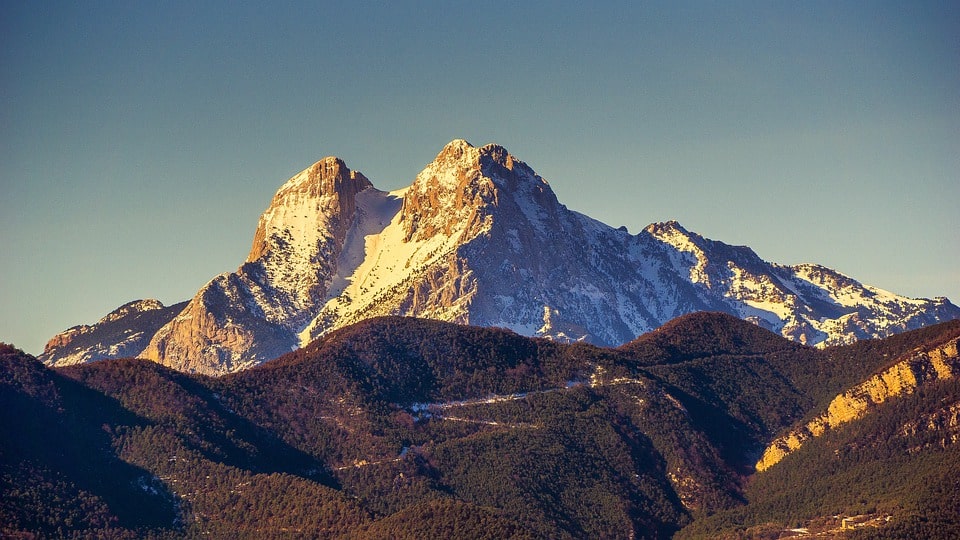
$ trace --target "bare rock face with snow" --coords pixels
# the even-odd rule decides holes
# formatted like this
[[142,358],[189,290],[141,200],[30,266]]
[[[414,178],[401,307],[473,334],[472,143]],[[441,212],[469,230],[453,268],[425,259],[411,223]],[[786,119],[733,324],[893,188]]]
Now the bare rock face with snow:
[[58,334],[49,340],[44,351],[38,358],[49,365],[62,366],[77,364],[109,358],[131,357],[139,355],[157,331],[184,309],[186,301],[169,307],[154,299],[146,299],[127,303],[106,315],[93,325],[78,325]]
[[[379,315],[414,316],[482,326],[506,327],[521,334],[569,341],[584,340],[603,345],[619,345],[678,316],[701,310],[728,312],[805,344],[825,345],[887,335],[960,316],[960,309],[945,299],[909,299],[862,284],[835,271],[816,265],[783,266],[762,261],[752,250],[709,240],[673,222],[652,224],[636,235],[606,225],[562,206],[545,180],[499,145],[475,147],[460,139],[450,142],[407,188],[389,193],[376,190],[370,181],[335,158],[323,159],[285,183],[261,217],[248,259],[236,272],[223,274],[210,281],[179,313],[153,332],[142,350],[124,354],[142,356],[185,371],[218,374],[244,369],[303,345],[333,329]],[[61,356],[54,346],[45,357],[49,364],[112,356],[99,349],[88,355]]]
[[292,178],[280,188],[269,207],[260,218],[251,250],[246,262],[235,272],[218,276],[202,288],[181,313],[156,333],[140,356],[188,372],[219,373],[239,370],[277,356],[299,346],[296,331],[309,321],[314,310],[325,299],[347,232],[355,220],[357,194],[373,186],[363,175],[351,170],[338,158],[325,158]]

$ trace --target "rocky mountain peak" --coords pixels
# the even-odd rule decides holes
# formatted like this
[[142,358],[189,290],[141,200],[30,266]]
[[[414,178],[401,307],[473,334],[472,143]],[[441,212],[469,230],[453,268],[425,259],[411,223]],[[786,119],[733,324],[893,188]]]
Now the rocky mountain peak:
[[[372,187],[372,183],[360,172],[350,170],[340,158],[327,157],[318,161],[289,180],[277,191],[270,205],[260,218],[247,262],[259,261],[273,248],[280,244],[286,245],[308,243],[315,244],[318,231],[329,231],[341,241],[356,209],[356,195],[366,189]],[[316,246],[304,246],[308,251]]]
[[536,193],[549,192],[553,199],[552,190],[547,182],[525,163],[508,152],[504,147],[494,144],[489,144],[479,149],[479,161],[483,174],[492,179],[498,188],[513,195],[519,192],[524,193]]
[[166,306],[158,300],[154,299],[142,299],[129,302],[114,310],[98,321],[100,323],[111,322],[134,313],[143,312],[162,309]]
[[469,156],[471,153],[475,154],[477,149],[469,142],[464,139],[457,139],[452,140],[444,146],[440,153],[436,157],[434,161],[458,161],[464,159],[465,155]]
[[350,170],[340,158],[329,156],[318,161],[286,182],[278,192],[278,196],[291,190],[305,191],[315,196],[339,194],[352,191],[357,192],[371,185],[370,181],[360,172]]
[[497,144],[492,143],[483,146],[479,149],[480,155],[499,164],[508,169],[512,170],[514,162],[516,158],[504,147]]
[[421,171],[405,194],[401,209],[401,220],[407,241],[429,238],[439,233],[449,237],[464,225],[475,229],[480,218],[477,209],[497,200],[493,184],[480,173],[480,151],[465,140],[457,139],[447,144],[430,164]]
[[547,215],[555,214],[559,204],[550,186],[525,163],[517,159],[501,145],[489,144],[477,148],[461,138],[447,144],[434,160],[423,169],[405,195],[401,215],[406,228],[408,240],[427,237],[439,232],[449,236],[461,225],[472,232],[489,225],[493,213],[517,211],[538,223]]
[[656,238],[663,240],[677,236],[690,237],[691,233],[686,229],[676,220],[669,220],[669,221],[653,223],[647,226],[644,230],[648,233]]

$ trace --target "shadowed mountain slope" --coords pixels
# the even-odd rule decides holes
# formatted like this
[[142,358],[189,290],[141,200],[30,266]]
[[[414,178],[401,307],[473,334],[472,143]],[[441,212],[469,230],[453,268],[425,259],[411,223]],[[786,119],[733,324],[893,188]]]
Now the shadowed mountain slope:
[[[770,441],[817,416],[830,402],[833,384],[847,390],[920,350],[931,350],[960,337],[960,323],[948,323],[889,338],[822,350],[801,346],[726,314],[707,313],[685,316],[618,349],[527,338],[507,330],[397,317],[374,318],[327,334],[303,348],[260,366],[216,379],[180,373],[144,360],[111,360],[52,370],[9,347],[5,348],[0,398],[20,415],[4,420],[2,453],[4,533],[38,532],[56,536],[115,533],[119,536],[348,537],[411,537],[423,533],[478,538],[497,536],[526,538],[666,538],[678,533],[695,537],[715,537],[762,525],[780,529],[829,516],[885,511],[882,531],[955,531],[948,505],[936,495],[948,487],[956,437],[952,431],[956,385],[949,379],[882,402],[869,415],[817,436],[761,474],[752,468]],[[890,470],[896,480],[888,493],[876,488]],[[154,510],[142,516],[129,509],[144,507]]]

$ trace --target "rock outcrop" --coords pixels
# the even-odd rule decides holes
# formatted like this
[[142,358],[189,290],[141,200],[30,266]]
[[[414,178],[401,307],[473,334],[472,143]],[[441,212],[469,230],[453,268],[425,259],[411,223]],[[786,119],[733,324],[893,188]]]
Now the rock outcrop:
[[790,431],[774,440],[766,449],[756,466],[756,471],[765,471],[799,448],[807,441],[841,425],[861,419],[874,407],[892,398],[913,392],[920,386],[929,382],[957,377],[960,373],[960,355],[958,351],[958,337],[944,344],[927,350],[915,351],[893,365],[834,398],[829,404],[826,411],[804,425]]

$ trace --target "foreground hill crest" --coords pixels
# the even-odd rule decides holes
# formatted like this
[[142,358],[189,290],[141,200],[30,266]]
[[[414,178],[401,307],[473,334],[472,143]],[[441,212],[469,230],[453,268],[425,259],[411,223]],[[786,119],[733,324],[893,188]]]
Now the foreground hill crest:
[[[824,345],[882,336],[960,316],[960,309],[945,299],[909,299],[862,284],[831,269],[815,265],[786,266],[768,263],[747,247],[737,247],[704,238],[674,222],[652,224],[635,236],[565,208],[542,177],[498,144],[476,147],[461,139],[448,143],[407,188],[388,193],[376,189],[371,181],[336,157],[324,158],[284,183],[260,218],[248,258],[237,270],[214,277],[183,308],[160,308],[148,302],[150,318],[133,307],[101,333],[99,324],[70,330],[53,338],[41,358],[49,364],[64,365],[117,356],[141,356],[184,371],[217,374],[241,370],[302,346],[336,328],[380,315],[403,315],[475,325],[505,327],[524,335],[608,345],[623,344],[679,315],[705,310],[729,313],[804,344]],[[124,347],[117,347],[117,338],[127,336]]]
[[[149,361],[122,358],[50,370],[22,351],[0,343],[0,441],[0,537],[215,538],[552,538],[796,538],[797,529],[808,529],[808,537],[840,537],[851,522],[870,538],[957,538],[960,461],[959,319],[898,335],[820,350],[805,347],[726,313],[687,314],[615,350],[523,337],[506,330],[403,317],[376,317],[328,333],[308,346],[243,372],[217,378],[190,376]],[[814,419],[821,423],[790,455],[757,475],[752,464],[765,446],[778,444]]]

